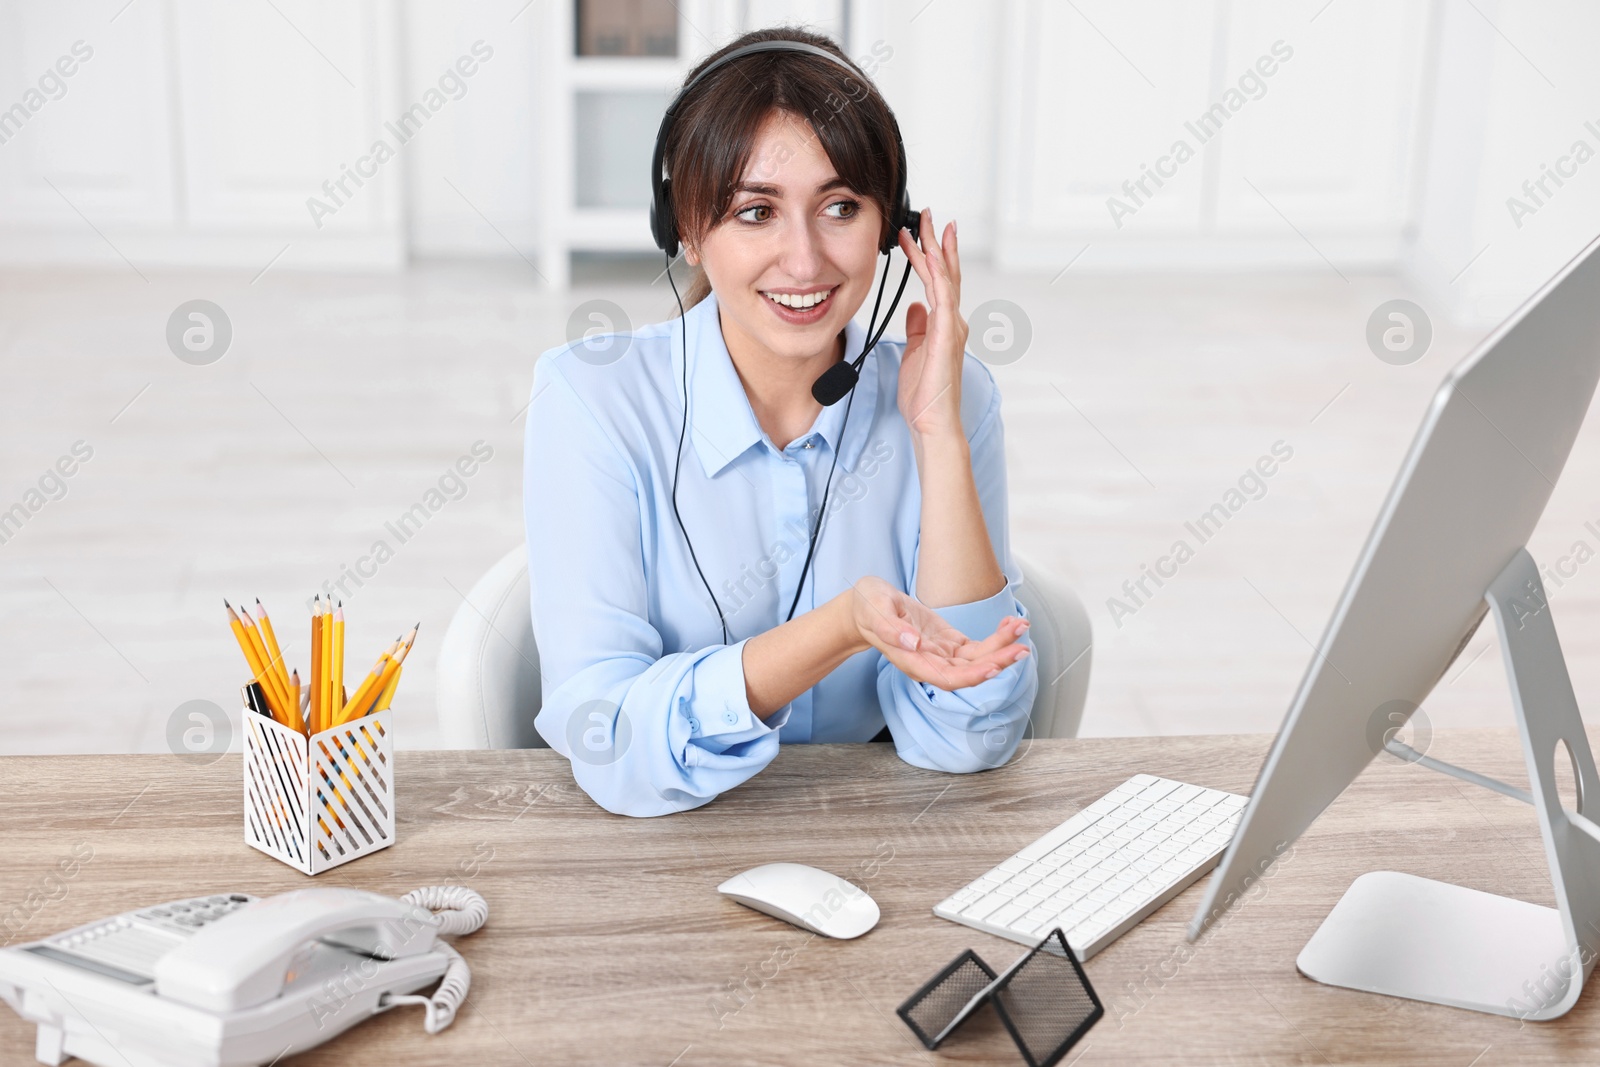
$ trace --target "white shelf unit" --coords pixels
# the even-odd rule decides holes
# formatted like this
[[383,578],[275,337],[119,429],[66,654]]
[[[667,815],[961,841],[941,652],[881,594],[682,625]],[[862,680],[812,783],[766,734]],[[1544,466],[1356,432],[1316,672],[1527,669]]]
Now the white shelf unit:
[[695,60],[713,47],[700,34],[709,31],[717,5],[707,0],[679,0],[678,56],[671,57],[576,56],[575,0],[558,0],[544,5],[546,22],[539,68],[538,99],[541,122],[540,195],[538,267],[553,290],[565,290],[570,284],[572,251],[654,251],[648,225],[648,155],[653,143],[653,124],[639,154],[647,160],[638,166],[641,194],[639,206],[615,207],[579,206],[576,169],[580,149],[577,126],[578,97],[584,93],[661,93],[663,107]]

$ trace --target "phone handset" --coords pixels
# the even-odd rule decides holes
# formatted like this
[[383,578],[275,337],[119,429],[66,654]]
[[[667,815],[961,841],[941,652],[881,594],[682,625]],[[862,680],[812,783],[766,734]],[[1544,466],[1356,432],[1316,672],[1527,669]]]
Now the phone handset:
[[293,891],[254,902],[230,918],[200,930],[187,943],[160,958],[154,970],[157,995],[215,1012],[230,1012],[258,1005],[282,995],[291,963],[308,941],[319,940],[383,960],[401,959],[436,950],[452,958],[435,996],[389,997],[383,1008],[415,1003],[427,1006],[426,1029],[431,1033],[448,1026],[471,981],[465,963],[450,945],[435,940],[437,934],[469,933],[483,925],[488,907],[479,894],[462,887],[435,886],[416,890],[398,899],[358,889],[329,887]]

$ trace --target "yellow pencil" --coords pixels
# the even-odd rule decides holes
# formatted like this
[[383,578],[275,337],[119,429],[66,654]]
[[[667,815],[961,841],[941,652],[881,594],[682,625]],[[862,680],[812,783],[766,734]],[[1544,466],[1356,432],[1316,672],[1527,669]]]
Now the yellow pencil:
[[313,734],[319,732],[320,728],[324,667],[322,656],[322,627],[321,598],[319,593],[314,599],[313,612],[311,622],[311,650],[312,662],[310,682],[310,698],[308,720],[308,731]]
[[341,726],[348,721],[358,717],[358,709],[366,710],[366,705],[373,703],[373,693],[382,693],[381,683],[392,659],[400,650],[400,641],[396,641],[378,655],[378,660],[355,693],[334,717],[333,726]]
[[383,694],[387,692],[392,693],[392,687],[396,684],[401,666],[416,638],[417,627],[413,627],[409,634],[402,638],[398,652],[392,656],[384,674],[375,685],[375,694],[369,705],[359,708],[353,718],[378,710]]
[[[342,707],[342,700],[344,669],[344,645],[345,623],[341,602],[333,614],[330,683],[330,709],[338,709]],[[329,721],[324,728],[335,725]]]
[[290,725],[283,715],[281,706],[275,705],[269,674],[256,651],[247,634],[245,627],[232,607],[225,599],[224,603],[230,619],[230,626],[241,649],[245,656],[253,677],[261,685],[263,694],[268,704],[268,709],[276,720],[286,726]]
[[288,671],[270,619],[260,599],[256,598],[257,609],[256,618],[268,653],[271,659],[271,664],[285,694],[290,695],[290,680]]
[[330,721],[333,705],[334,683],[332,671],[333,663],[333,626],[330,600],[323,604],[322,640],[322,656],[324,668],[321,697],[322,714],[318,724],[318,731],[325,730],[332,725]]
[[271,656],[254,620],[250,615],[247,609],[242,606],[239,610],[246,635],[257,655],[266,674],[263,689],[272,695],[273,702],[281,712],[288,712],[289,697],[286,684],[280,685]]
[[390,679],[373,707],[374,712],[385,710],[389,707],[400,679],[403,667],[401,665],[397,665]]

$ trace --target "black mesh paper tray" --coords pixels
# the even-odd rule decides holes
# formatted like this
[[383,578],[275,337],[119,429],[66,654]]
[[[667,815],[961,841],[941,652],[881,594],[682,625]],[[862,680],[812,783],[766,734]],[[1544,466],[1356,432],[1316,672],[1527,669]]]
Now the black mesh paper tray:
[[985,1003],[992,1004],[1029,1067],[1052,1067],[1104,1014],[1104,1008],[1060,928],[1056,928],[999,976],[971,950],[964,951],[898,1008],[898,1013],[928,1049],[934,1049]]

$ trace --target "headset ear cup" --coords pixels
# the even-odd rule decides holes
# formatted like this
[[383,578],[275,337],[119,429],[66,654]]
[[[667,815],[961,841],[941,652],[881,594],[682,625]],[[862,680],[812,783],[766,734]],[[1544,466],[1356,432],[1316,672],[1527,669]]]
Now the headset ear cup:
[[909,206],[909,195],[905,195],[897,209],[895,226],[891,237],[896,245],[898,241],[898,230],[903,229],[908,229],[913,243],[918,243],[920,234],[920,213]]
[[679,250],[678,236],[671,196],[671,179],[661,178],[658,201],[651,204],[651,228],[657,244],[669,257],[676,257]]
[[902,228],[908,205],[908,196],[903,181],[896,190],[897,195],[890,205],[888,223],[881,248],[881,253],[888,254],[898,247],[898,231]]

